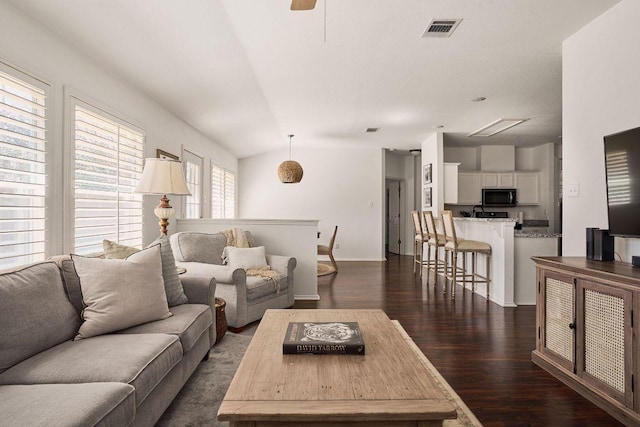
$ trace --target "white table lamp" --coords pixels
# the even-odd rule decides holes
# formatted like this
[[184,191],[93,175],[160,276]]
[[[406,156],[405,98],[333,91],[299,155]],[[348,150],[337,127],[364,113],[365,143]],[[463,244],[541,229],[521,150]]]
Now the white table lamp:
[[134,191],[136,193],[162,195],[159,205],[154,210],[154,214],[160,219],[159,223],[162,234],[167,234],[168,219],[174,215],[174,209],[169,203],[168,195],[191,195],[185,180],[181,162],[174,160],[154,158],[147,158],[144,167],[141,178]]

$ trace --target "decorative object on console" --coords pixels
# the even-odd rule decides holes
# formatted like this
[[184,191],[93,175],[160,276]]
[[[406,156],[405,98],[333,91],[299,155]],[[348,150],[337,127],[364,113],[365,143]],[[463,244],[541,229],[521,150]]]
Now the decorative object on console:
[[593,242],[594,246],[593,259],[599,261],[614,261],[614,237],[610,235],[608,230],[598,229],[594,231],[594,240]]
[[155,215],[161,220],[159,222],[161,234],[166,235],[167,233],[168,220],[174,213],[174,209],[169,203],[168,195],[191,195],[191,194],[186,184],[181,162],[167,159],[147,158],[144,167],[140,181],[134,191],[135,193],[161,195],[160,203],[154,210]]
[[586,230],[586,255],[587,259],[594,259],[594,239],[595,231],[599,229],[597,228],[591,227],[587,227]]
[[282,183],[298,183],[302,180],[303,174],[303,170],[301,166],[298,162],[291,160],[291,138],[295,135],[288,135],[289,139],[289,155],[290,159],[281,163],[278,168],[278,177]]

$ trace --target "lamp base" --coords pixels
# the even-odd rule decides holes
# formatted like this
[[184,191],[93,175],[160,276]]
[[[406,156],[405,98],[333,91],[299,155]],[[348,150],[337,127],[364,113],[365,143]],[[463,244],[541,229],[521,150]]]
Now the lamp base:
[[167,235],[167,227],[169,223],[168,219],[174,214],[174,210],[169,203],[170,200],[164,195],[160,200],[160,204],[154,209],[154,214],[159,218],[159,222],[161,234]]

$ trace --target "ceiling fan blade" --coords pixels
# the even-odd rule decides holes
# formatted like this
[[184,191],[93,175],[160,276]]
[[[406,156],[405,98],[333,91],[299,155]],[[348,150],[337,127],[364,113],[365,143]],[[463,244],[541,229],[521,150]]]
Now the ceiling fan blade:
[[298,10],[310,10],[314,9],[316,2],[316,0],[292,0],[291,6],[290,9],[295,11]]

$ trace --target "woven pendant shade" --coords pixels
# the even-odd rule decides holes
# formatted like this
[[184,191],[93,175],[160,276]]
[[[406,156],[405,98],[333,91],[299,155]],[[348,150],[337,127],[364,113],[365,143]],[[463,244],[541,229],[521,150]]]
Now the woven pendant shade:
[[282,183],[299,183],[303,176],[303,170],[300,164],[297,161],[289,160],[281,163],[278,169],[278,176]]
[[[300,164],[296,161],[288,160],[281,163],[278,168],[278,177],[282,183],[298,183],[302,180],[303,174],[303,170]],[[290,155],[291,159],[291,139],[294,135],[289,135]]]

